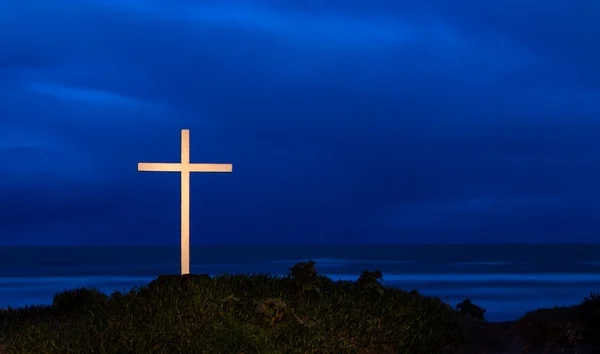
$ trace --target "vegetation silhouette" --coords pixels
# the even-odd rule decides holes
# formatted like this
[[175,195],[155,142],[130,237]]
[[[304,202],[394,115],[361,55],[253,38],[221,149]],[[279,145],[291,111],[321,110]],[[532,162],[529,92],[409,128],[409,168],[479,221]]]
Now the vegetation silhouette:
[[[125,293],[115,291],[109,296],[91,288],[78,288],[55,294],[52,305],[0,310],[0,352],[13,353],[237,353],[479,353],[506,346],[505,339],[493,338],[494,323],[485,323],[483,316],[484,310],[467,299],[454,308],[440,299],[383,285],[381,271],[364,271],[356,281],[334,281],[318,274],[313,261],[295,264],[285,278],[261,274],[185,275],[160,276],[148,284]],[[526,315],[500,335],[518,337],[519,350],[547,346],[566,348],[586,346],[598,348],[600,333],[600,294],[592,294],[579,305],[564,309],[537,310]]]

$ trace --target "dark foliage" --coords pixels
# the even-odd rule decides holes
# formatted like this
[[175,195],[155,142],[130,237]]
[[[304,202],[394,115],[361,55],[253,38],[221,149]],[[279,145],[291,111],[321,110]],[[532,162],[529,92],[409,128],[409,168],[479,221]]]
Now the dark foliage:
[[333,281],[316,273],[314,262],[299,263],[291,268],[291,274],[284,278],[263,275],[179,276],[160,277],[146,286],[125,293],[115,292],[109,297],[92,289],[81,288],[56,295],[53,306],[19,308],[0,312],[0,332],[5,338],[0,346],[7,353],[222,353],[379,353],[387,352],[414,353],[438,353],[460,347],[466,343],[466,337],[456,311],[439,299],[384,286],[378,282],[382,273],[365,271],[356,282]]
[[472,317],[477,320],[484,320],[484,314],[487,310],[483,309],[477,305],[473,304],[470,299],[465,299],[460,303],[455,306],[460,310],[461,313],[470,315]]

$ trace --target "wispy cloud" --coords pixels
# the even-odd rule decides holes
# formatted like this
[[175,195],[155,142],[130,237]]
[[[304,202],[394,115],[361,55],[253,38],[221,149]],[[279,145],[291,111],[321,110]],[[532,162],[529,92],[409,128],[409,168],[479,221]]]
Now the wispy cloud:
[[[96,228],[104,230],[125,222],[109,210],[128,198],[137,201],[140,215],[164,215],[165,220],[152,231],[168,229],[177,216],[177,179],[173,176],[139,176],[134,168],[140,160],[175,161],[179,153],[179,129],[192,129],[192,160],[233,162],[235,166],[232,176],[200,176],[192,198],[203,201],[195,212],[210,240],[249,237],[266,242],[280,238],[313,235],[315,243],[327,235],[365,235],[377,231],[372,240],[388,242],[414,231],[424,240],[473,239],[487,227],[491,238],[501,239],[511,227],[538,239],[572,224],[582,236],[600,225],[586,219],[597,211],[595,180],[600,180],[598,101],[600,77],[596,2],[561,3],[505,1],[499,3],[422,1],[350,3],[335,0],[314,2],[236,1],[74,1],[16,1],[0,2],[0,160],[3,164],[2,191],[12,191],[29,174],[42,174],[19,195],[12,193],[10,205],[45,191],[52,199],[62,195],[65,211],[86,205],[111,221]],[[41,210],[6,205],[15,221],[39,213],[40,220],[50,223]],[[144,230],[142,217],[131,216],[126,223],[131,230]],[[64,181],[79,185],[76,194]]]
[[109,104],[135,106],[144,104],[136,99],[109,92],[97,90],[88,90],[50,84],[44,83],[32,83],[29,86],[32,91],[51,96],[58,99],[62,99],[73,100],[93,104],[104,105]]

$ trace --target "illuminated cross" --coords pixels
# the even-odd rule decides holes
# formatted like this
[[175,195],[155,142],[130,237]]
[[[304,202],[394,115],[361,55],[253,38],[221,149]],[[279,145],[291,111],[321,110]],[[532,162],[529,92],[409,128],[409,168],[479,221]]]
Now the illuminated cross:
[[189,214],[190,202],[189,198],[190,182],[190,172],[232,172],[232,164],[212,164],[190,163],[189,148],[189,130],[184,128],[181,132],[181,161],[178,163],[138,163],[138,171],[165,172],[180,172],[181,176],[181,274],[190,274],[189,255],[190,254],[189,247]]

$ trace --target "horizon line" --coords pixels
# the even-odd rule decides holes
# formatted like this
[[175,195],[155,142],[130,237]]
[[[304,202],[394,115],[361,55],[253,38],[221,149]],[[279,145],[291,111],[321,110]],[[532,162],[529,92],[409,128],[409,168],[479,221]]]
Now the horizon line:
[[[600,245],[600,242],[495,242],[491,243],[339,243],[317,244],[310,243],[304,244],[263,244],[259,243],[253,244],[193,244],[189,247],[230,247],[234,246],[253,247],[271,247],[275,246],[282,247],[300,247],[313,246],[317,247],[324,246],[471,246],[475,245],[482,246],[528,245],[536,246],[545,245]],[[92,248],[99,247],[181,247],[177,244],[154,244],[132,245],[119,245],[100,244],[96,245],[0,245],[0,248],[4,248],[29,247],[33,248],[86,247]]]

